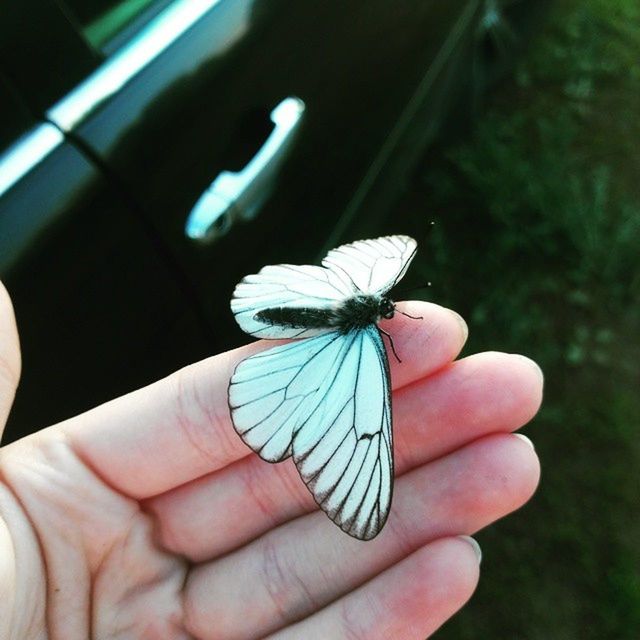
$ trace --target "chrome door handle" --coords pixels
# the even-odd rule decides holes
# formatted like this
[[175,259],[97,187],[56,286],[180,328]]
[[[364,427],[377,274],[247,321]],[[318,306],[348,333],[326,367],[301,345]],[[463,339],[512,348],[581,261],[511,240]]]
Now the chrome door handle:
[[233,223],[239,220],[251,220],[256,216],[273,191],[276,177],[293,144],[303,119],[306,104],[298,98],[289,97],[277,105],[269,116],[275,127],[257,153],[240,172],[222,171],[198,200],[189,214],[185,227],[185,234],[192,240],[205,243],[214,240],[227,232]]

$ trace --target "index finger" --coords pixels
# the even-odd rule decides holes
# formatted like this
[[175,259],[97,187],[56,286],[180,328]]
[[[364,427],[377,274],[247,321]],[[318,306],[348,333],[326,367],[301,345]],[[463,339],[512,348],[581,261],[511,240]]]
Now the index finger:
[[[277,344],[272,341],[260,341],[250,345],[212,357],[182,369],[162,380],[58,425],[66,434],[74,451],[110,485],[131,496],[139,499],[156,495],[223,467],[252,453],[234,432],[230,419],[227,398],[228,383],[236,365],[246,357]],[[403,359],[402,364],[390,359],[392,383],[396,389],[439,370],[457,356],[466,338],[466,327],[458,314],[437,305],[423,302],[401,303],[401,308],[412,315],[423,317],[419,321],[399,315],[385,324],[385,329],[392,334],[396,350]]]

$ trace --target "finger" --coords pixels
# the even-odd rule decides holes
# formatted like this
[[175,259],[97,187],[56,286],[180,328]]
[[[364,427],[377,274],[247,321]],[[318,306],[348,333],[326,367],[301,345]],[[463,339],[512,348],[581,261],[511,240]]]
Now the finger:
[[447,454],[465,443],[488,433],[513,431],[528,423],[538,413],[542,400],[544,380],[540,367],[533,361],[521,355],[495,352],[485,352],[458,361],[439,373],[423,381],[419,381],[405,387],[398,392],[396,420],[404,426],[398,430],[395,445],[397,463],[404,469],[414,468],[428,460]]
[[18,333],[12,303],[8,293],[0,281],[0,439],[13,401],[21,372],[21,360]]
[[313,615],[270,636],[270,640],[295,640],[302,638],[309,640],[332,638],[365,638],[369,640],[386,640],[390,639],[421,640],[429,636],[466,603],[475,589],[479,575],[479,558],[473,546],[463,538],[446,538],[432,542],[350,594]]
[[[148,387],[111,402],[61,425],[77,453],[112,486],[138,499],[160,493],[229,464],[248,455],[250,451],[235,433],[230,422],[227,397],[229,379],[238,361],[273,344],[262,341],[189,366]],[[417,321],[398,315],[393,321],[393,332],[396,349],[406,355],[402,365],[394,364],[395,385],[404,385],[441,368],[458,355],[466,336],[458,315],[439,306],[425,303],[406,303],[412,314],[423,315],[423,320]]]
[[[490,433],[517,429],[533,417],[540,405],[542,388],[540,371],[535,363],[519,356],[486,352],[456,362],[432,376],[405,387],[394,395],[394,427],[396,470],[398,476],[409,469],[454,450],[469,441]],[[318,508],[291,461],[276,465],[269,465],[254,455],[153,499],[146,504],[157,518],[161,540],[168,549],[196,561],[213,558],[250,541],[273,527]]]
[[[531,496],[538,482],[539,472],[538,460],[532,447],[514,435],[501,434],[486,437],[404,476],[397,481],[393,507],[387,524],[377,538],[367,543],[348,537],[319,512],[296,519],[266,534],[256,541],[213,562],[202,564],[193,571],[189,579],[186,592],[193,614],[192,621],[204,638],[225,637],[233,632],[240,637],[261,636],[309,614],[353,589],[433,539],[449,535],[470,534],[519,507]],[[250,592],[251,606],[247,607],[246,599]]]

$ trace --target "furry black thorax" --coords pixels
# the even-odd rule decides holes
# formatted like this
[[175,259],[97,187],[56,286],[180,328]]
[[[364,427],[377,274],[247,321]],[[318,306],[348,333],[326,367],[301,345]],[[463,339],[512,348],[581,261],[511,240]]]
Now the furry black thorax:
[[392,318],[395,311],[395,304],[389,299],[384,296],[363,294],[346,299],[334,307],[327,308],[293,307],[275,307],[262,310],[255,315],[255,319],[266,324],[305,329],[335,328],[344,333],[365,327],[378,322],[382,318]]

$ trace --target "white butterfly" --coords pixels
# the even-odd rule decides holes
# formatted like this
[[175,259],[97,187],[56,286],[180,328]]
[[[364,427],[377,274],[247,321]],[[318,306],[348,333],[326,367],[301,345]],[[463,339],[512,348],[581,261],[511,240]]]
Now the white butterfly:
[[230,306],[241,329],[254,336],[267,339],[300,338],[250,357],[238,364],[229,384],[229,404],[234,427],[245,443],[267,462],[279,462],[292,455],[299,472],[321,509],[349,535],[365,540],[375,537],[386,522],[392,498],[393,462],[390,372],[378,320],[394,316],[395,304],[385,295],[404,275],[417,250],[416,242],[410,237],[398,235],[356,242],[331,250],[319,266],[276,265],[263,267],[258,274],[246,276],[236,287]]

